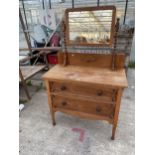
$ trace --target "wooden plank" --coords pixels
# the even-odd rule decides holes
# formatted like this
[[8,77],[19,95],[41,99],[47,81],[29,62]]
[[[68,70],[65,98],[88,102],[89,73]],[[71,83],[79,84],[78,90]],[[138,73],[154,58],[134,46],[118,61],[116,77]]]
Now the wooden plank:
[[[24,79],[25,80],[29,79],[31,77],[46,67],[47,66],[41,66],[43,65],[39,66],[20,66],[21,71]],[[18,80],[21,82],[21,79]]]
[[108,87],[112,87],[112,88],[116,87],[120,87],[123,88],[128,86],[127,81],[125,71],[124,69],[113,71],[110,69],[105,69],[92,67],[76,66],[71,66],[71,65],[64,67],[61,65],[56,65],[46,73],[43,75],[43,79],[52,81],[73,83],[82,84],[86,84],[93,87],[93,85],[100,85]]
[[[39,48],[30,48],[33,50],[43,51],[56,50],[60,50],[62,48],[60,47],[43,47]],[[19,51],[23,51],[28,50],[28,48],[20,48]]]
[[24,88],[26,95],[29,101],[31,98],[28,91],[26,83],[24,79],[20,68],[19,69],[19,76]]
[[20,62],[20,63],[25,61],[28,60],[32,59],[33,58],[41,56],[39,55],[47,56],[45,55],[52,52],[50,51],[40,51],[40,52],[31,56],[28,56],[18,61]]
[[[68,65],[83,66],[88,67],[92,67],[109,68],[109,70],[112,66],[112,54],[91,54],[77,53],[73,53],[69,52],[68,55]],[[116,62],[115,66],[116,64],[116,69],[120,69],[124,68],[125,62],[125,53],[116,53],[116,57],[115,58]],[[64,54],[63,52],[59,52],[58,55],[58,60],[59,64],[63,64],[64,58]]]

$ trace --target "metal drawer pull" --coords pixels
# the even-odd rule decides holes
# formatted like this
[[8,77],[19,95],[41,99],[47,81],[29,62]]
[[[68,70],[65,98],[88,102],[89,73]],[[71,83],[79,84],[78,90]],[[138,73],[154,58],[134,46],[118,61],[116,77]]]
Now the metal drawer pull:
[[97,107],[96,110],[96,112],[101,112],[103,110],[99,107]]
[[98,90],[97,93],[98,96],[102,96],[103,95],[103,91],[102,90]]
[[68,105],[67,104],[67,102],[63,101],[62,104],[64,106]]
[[66,90],[66,86],[62,86],[61,89],[62,91]]

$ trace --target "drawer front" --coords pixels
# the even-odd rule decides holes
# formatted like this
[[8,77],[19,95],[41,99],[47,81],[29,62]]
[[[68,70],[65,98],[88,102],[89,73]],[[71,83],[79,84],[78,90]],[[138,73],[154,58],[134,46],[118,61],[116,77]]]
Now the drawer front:
[[96,88],[92,86],[84,86],[76,84],[71,84],[61,83],[55,82],[57,83],[52,83],[51,86],[51,91],[56,93],[60,93],[64,92],[76,94],[85,96],[89,96],[95,99],[95,98],[107,101],[115,101],[116,99],[116,94],[117,90],[113,89],[105,88],[98,87]]
[[108,117],[113,118],[114,110],[114,106],[113,104],[97,102],[87,101],[80,100],[74,99],[63,98],[58,96],[53,96],[53,104],[55,108],[60,108],[70,110],[78,111],[91,114],[107,116]]

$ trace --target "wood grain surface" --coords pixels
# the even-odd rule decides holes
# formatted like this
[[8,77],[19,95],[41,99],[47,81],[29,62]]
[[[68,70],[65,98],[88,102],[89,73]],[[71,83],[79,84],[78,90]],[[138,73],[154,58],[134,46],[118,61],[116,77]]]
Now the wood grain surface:
[[93,86],[94,85],[99,85],[113,87],[120,87],[124,88],[128,86],[126,77],[125,70],[123,69],[113,71],[109,69],[103,68],[105,69],[98,68],[75,66],[68,66],[64,67],[61,65],[56,65],[46,73],[43,75],[43,79],[49,80],[52,81],[64,82],[73,83],[78,83],[85,84]]

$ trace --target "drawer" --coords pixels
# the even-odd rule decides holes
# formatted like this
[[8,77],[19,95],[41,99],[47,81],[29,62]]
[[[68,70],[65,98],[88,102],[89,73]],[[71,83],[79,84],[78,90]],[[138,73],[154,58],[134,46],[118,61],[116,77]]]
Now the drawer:
[[115,101],[116,99],[116,94],[117,90],[116,89],[104,88],[100,87],[86,86],[76,84],[62,83],[55,82],[51,84],[51,92],[58,93],[64,93],[64,92],[80,95],[91,97],[95,99],[96,98],[107,101]]
[[86,101],[74,99],[65,98],[64,96],[64,98],[57,96],[53,96],[53,104],[55,108],[67,109],[68,110],[77,111],[86,113],[91,114],[109,117],[109,118],[113,118],[114,110],[114,104],[104,103],[98,102]]

